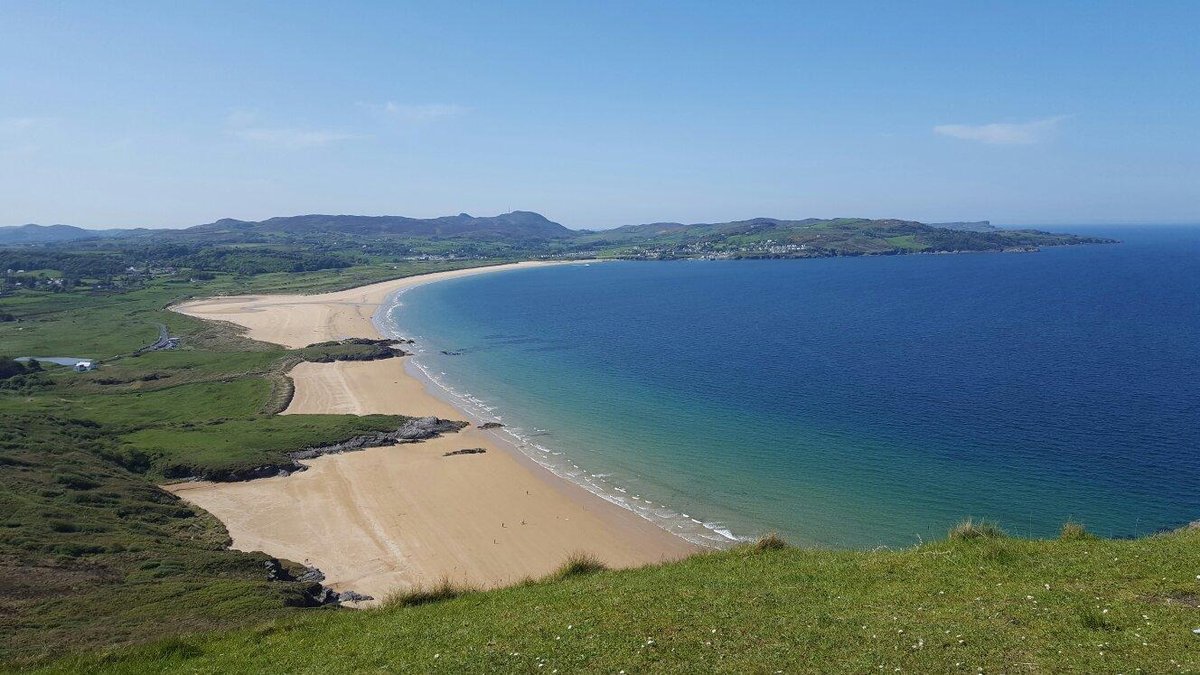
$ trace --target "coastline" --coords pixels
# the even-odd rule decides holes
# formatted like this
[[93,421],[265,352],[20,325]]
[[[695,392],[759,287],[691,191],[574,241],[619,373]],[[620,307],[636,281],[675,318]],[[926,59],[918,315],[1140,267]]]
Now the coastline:
[[[261,551],[321,568],[330,587],[384,597],[391,590],[433,585],[444,579],[475,587],[501,586],[549,574],[573,552],[588,551],[613,568],[632,567],[681,558],[704,549],[561,476],[532,459],[499,433],[475,427],[412,445],[370,449],[306,461],[309,470],[289,476],[238,483],[192,482],[165,487],[214,515],[227,526],[235,549]],[[194,317],[226,321],[246,327],[248,337],[292,347],[347,337],[385,337],[374,317],[388,299],[409,288],[445,279],[556,263],[518,263],[409,277],[321,295],[237,296],[190,301],[171,308]],[[297,393],[283,414],[399,414],[473,420],[473,415],[436,395],[436,383],[426,382],[403,357],[369,362],[300,363],[290,373]],[[460,456],[445,453],[480,447],[487,452]]]

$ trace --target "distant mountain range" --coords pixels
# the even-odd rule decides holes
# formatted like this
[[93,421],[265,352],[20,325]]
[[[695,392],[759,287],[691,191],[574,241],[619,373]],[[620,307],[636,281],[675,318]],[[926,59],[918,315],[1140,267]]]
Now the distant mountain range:
[[454,216],[421,219],[398,216],[312,215],[278,217],[256,222],[224,219],[208,224],[188,228],[183,231],[192,233],[237,232],[283,233],[292,234],[336,233],[365,236],[460,237],[508,237],[520,239],[549,239],[575,236],[576,232],[537,213],[525,211],[514,211],[491,217],[475,217],[464,213]]
[[137,245],[184,244],[196,248],[251,244],[289,244],[300,249],[345,250],[354,246],[380,253],[516,256],[528,254],[549,255],[606,255],[641,258],[708,257],[806,257],[1001,250],[1030,250],[1045,246],[1106,242],[1110,240],[1028,230],[998,229],[986,221],[925,224],[908,220],[851,218],[786,220],[764,218],[716,223],[685,223],[665,222],[624,226],[608,230],[572,230],[535,212],[515,211],[495,216],[477,217],[466,214],[424,219],[397,216],[309,215],[270,218],[259,222],[228,219],[182,229],[127,229],[89,230],[65,225],[0,227],[0,246],[95,242],[102,246],[105,240],[121,239]]
[[34,224],[0,227],[0,244],[31,244],[63,242],[90,239],[124,237],[150,233],[155,231],[143,228],[92,230],[61,224],[45,226]]
[[400,236],[417,237],[546,239],[571,237],[578,233],[535,213],[526,211],[514,211],[491,217],[475,217],[464,213],[454,216],[421,219],[398,216],[308,215],[271,218],[263,221],[222,219],[215,222],[181,229],[116,229],[90,230],[68,225],[25,225],[0,227],[0,244],[41,244],[95,239],[131,237],[152,235],[176,238],[211,235],[265,234],[269,233],[298,235],[322,233],[334,233],[361,236]]

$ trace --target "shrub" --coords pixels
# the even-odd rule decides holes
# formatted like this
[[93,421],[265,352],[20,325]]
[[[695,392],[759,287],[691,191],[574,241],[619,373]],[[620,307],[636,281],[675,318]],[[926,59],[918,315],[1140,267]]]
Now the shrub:
[[1063,524],[1060,534],[1060,539],[1065,541],[1093,540],[1098,538],[1087,530],[1081,523],[1069,521]]
[[992,539],[1005,537],[1005,533],[996,524],[989,521],[975,521],[971,518],[967,518],[949,531],[948,536],[951,541],[961,541],[979,539]]
[[578,551],[571,554],[552,576],[553,579],[560,580],[578,576],[583,576],[606,570],[609,568],[595,556],[589,553]]
[[760,552],[782,550],[788,547],[787,543],[775,533],[770,533],[759,538],[753,546],[753,551]]

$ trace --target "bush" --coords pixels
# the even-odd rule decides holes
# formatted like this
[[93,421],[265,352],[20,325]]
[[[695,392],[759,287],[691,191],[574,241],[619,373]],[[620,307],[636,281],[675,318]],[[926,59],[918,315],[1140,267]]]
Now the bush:
[[556,581],[578,576],[583,576],[606,570],[607,566],[595,556],[586,552],[578,551],[570,554],[561,566],[550,577]]
[[770,533],[758,539],[753,546],[753,551],[760,552],[773,551],[786,549],[788,545],[784,540],[775,533]]
[[1060,540],[1067,541],[1093,540],[1098,538],[1086,530],[1084,526],[1080,523],[1069,521],[1063,524],[1060,534]]
[[989,521],[975,521],[971,518],[967,518],[949,531],[948,538],[952,541],[960,541],[980,539],[992,539],[1005,537],[1005,533],[996,524]]

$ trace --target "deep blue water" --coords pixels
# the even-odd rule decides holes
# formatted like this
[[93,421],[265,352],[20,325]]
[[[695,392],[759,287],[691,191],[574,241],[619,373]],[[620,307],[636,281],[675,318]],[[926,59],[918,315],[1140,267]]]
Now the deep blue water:
[[1076,231],[1120,237],[1123,244],[1049,249],[1040,253],[886,257],[789,261],[621,262],[498,273],[422,286],[403,295],[390,316],[425,349],[416,359],[435,378],[473,401],[480,412],[498,416],[527,442],[524,450],[598,490],[695,537],[707,533],[695,520],[745,536],[774,530],[799,543],[835,546],[902,545],[941,535],[963,516],[991,518],[1016,535],[1051,536],[1070,518],[1105,536],[1143,534],[1200,518],[1200,228],[1080,228]]

